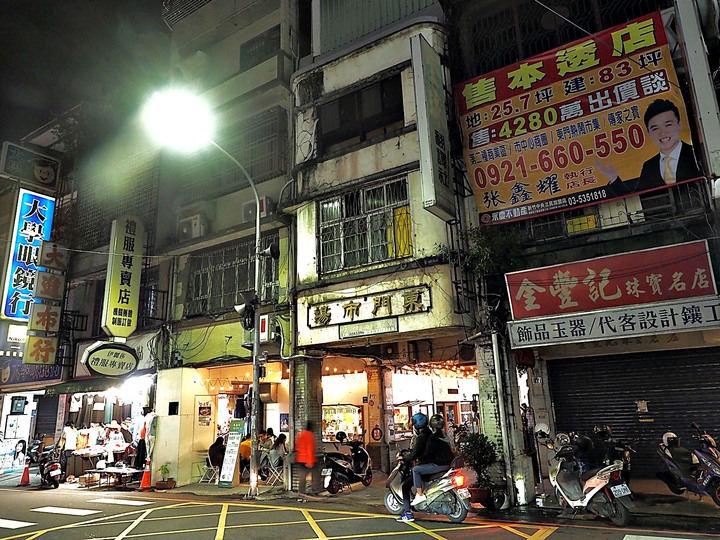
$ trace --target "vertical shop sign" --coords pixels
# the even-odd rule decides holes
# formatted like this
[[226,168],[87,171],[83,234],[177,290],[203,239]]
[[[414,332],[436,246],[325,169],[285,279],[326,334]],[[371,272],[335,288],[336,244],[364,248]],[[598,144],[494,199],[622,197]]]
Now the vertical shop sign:
[[421,34],[411,37],[411,51],[417,112],[417,126],[420,143],[420,169],[422,185],[423,207],[447,222],[455,217],[454,194],[450,164],[450,146],[446,107],[446,95],[444,87],[443,67],[439,55]]
[[41,246],[40,257],[40,266],[50,269],[61,271],[67,271],[69,263],[69,254],[67,249],[55,243],[49,242],[43,242]]
[[135,216],[125,215],[113,221],[112,225],[105,292],[102,317],[102,327],[107,335],[117,337],[128,337],[137,329],[140,286],[144,238],[144,227],[141,221]]
[[28,321],[33,297],[33,290],[39,265],[39,256],[42,241],[50,239],[55,203],[54,198],[20,188],[11,241],[12,242],[9,261],[5,277],[2,311],[0,317],[20,321]]
[[34,336],[28,335],[26,341],[23,359],[23,364],[55,364],[56,355],[58,350],[59,338],[50,336]]
[[[656,12],[456,85],[466,164],[482,224],[506,222],[598,203],[614,198],[660,188],[701,177],[693,156],[688,119],[660,14]],[[661,170],[660,152],[669,151],[668,144],[677,149],[676,170],[668,175]],[[653,117],[656,122],[667,120],[673,124],[671,139],[660,140],[659,131],[653,128]]]

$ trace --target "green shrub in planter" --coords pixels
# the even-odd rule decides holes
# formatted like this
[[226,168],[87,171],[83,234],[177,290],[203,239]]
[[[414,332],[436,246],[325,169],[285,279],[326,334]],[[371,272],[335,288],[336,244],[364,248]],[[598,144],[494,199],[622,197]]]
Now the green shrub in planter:
[[496,444],[491,441],[487,436],[481,433],[468,433],[459,441],[458,450],[464,461],[466,466],[470,468],[476,473],[477,477],[476,481],[473,487],[490,487],[491,483],[488,468],[497,461],[498,457]]

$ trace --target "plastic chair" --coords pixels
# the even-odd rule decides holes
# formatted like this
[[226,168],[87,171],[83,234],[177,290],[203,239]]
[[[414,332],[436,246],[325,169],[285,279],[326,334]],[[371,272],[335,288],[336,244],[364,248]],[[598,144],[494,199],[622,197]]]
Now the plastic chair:
[[200,479],[199,483],[214,483],[218,479],[220,471],[219,467],[211,465],[209,454],[206,457],[206,462],[202,469],[202,475]]

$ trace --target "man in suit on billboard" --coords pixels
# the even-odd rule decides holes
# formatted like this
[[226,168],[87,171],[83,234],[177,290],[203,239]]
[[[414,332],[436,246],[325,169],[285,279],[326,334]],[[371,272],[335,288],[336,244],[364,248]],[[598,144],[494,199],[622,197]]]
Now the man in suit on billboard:
[[638,178],[627,181],[623,181],[619,178],[616,170],[612,165],[606,166],[599,162],[595,162],[600,172],[610,180],[608,186],[614,194],[619,196],[635,192],[640,192],[659,187],[669,186],[679,182],[700,177],[701,173],[698,168],[693,151],[693,147],[680,139],[681,124],[679,111],[676,105],[671,101],[663,99],[657,99],[649,105],[644,115],[644,122],[650,139],[660,150],[658,154],[644,162],[641,172]]

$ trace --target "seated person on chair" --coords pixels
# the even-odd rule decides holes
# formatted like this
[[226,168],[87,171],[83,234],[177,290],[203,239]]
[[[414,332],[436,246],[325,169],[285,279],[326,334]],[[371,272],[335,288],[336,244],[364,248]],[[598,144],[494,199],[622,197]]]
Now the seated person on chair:
[[222,468],[226,448],[223,437],[219,436],[213,444],[209,447],[208,452],[208,456],[210,461],[210,465],[214,467]]
[[278,436],[269,453],[269,460],[271,465],[275,467],[281,467],[283,464],[283,458],[289,454],[286,444],[287,436],[283,433]]
[[246,435],[243,439],[239,446],[240,462],[240,470],[242,470],[245,466],[249,466],[251,454],[251,439],[250,435]]

